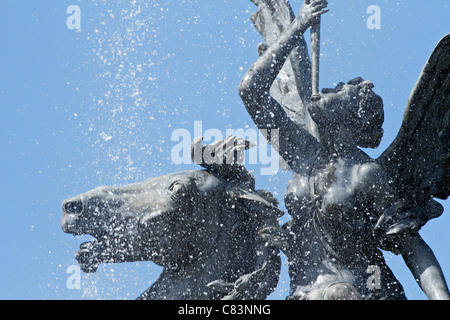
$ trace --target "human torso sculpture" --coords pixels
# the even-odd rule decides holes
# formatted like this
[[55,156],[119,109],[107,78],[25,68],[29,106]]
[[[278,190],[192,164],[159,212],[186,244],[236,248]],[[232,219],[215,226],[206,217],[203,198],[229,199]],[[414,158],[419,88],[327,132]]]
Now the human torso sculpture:
[[[402,132],[392,146],[376,162],[358,148],[377,148],[383,135],[382,125],[384,120],[382,99],[372,91],[373,83],[356,78],[333,89],[326,89],[308,99],[308,78],[304,73],[311,72],[305,49],[303,34],[326,9],[327,1],[306,1],[295,19],[287,1],[254,1],[260,8],[252,19],[268,44],[260,46],[260,57],[245,75],[239,87],[239,93],[250,115],[259,129],[280,131],[278,152],[293,171],[293,180],[289,183],[285,197],[286,207],[292,218],[274,238],[281,246],[290,260],[291,299],[405,299],[403,289],[387,266],[379,249],[389,250],[401,255],[429,298],[450,298],[449,292],[439,265],[431,250],[417,232],[430,219],[441,215],[442,207],[431,198],[437,196],[445,199],[448,195],[448,125],[449,57],[449,37],[443,40],[425,68],[407,107],[408,112],[417,112],[428,120],[423,124],[411,118],[404,118],[404,127],[410,132]],[[427,162],[435,171],[419,168],[420,164],[406,164],[405,155],[398,155],[401,149],[408,149],[410,160],[421,162],[431,150],[437,156]],[[406,177],[417,174],[423,176],[410,187],[415,191],[407,195],[404,178],[397,178],[396,174]],[[421,126],[429,128],[427,135],[433,141],[421,142],[412,137]],[[368,285],[368,271],[378,270],[381,280],[377,286]],[[427,93],[432,103],[419,96]],[[291,97],[295,89],[298,93],[297,101]],[[400,163],[393,164],[392,158],[397,158]],[[288,105],[296,101],[300,106]],[[427,178],[423,175],[425,171],[431,178]]]

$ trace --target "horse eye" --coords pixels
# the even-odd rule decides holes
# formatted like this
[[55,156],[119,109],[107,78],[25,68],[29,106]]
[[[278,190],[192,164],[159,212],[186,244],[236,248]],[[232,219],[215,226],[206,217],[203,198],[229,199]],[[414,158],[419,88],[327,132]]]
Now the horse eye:
[[335,89],[335,92],[339,92],[340,91],[344,88],[345,84],[346,83],[341,82],[339,83],[338,84]]
[[177,181],[173,183],[169,186],[169,191],[170,191],[176,196],[180,196],[184,195],[185,191],[184,185]]

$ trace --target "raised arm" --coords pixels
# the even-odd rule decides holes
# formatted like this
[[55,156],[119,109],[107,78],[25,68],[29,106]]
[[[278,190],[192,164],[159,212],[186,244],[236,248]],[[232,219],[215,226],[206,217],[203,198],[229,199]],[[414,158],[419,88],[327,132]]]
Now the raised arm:
[[293,123],[284,110],[270,95],[270,88],[278,75],[290,53],[298,44],[302,38],[303,34],[316,18],[328,10],[323,10],[327,4],[327,0],[317,0],[303,5],[299,13],[290,26],[278,39],[252,66],[244,77],[239,86],[239,94],[246,108],[256,125],[261,130],[267,130],[268,138],[268,142],[272,141],[270,134],[272,129],[279,129],[278,151],[281,157],[292,167],[303,161],[298,157],[299,153],[304,157],[310,157],[309,153],[315,153],[318,147],[318,143],[316,139],[310,135],[307,131]]

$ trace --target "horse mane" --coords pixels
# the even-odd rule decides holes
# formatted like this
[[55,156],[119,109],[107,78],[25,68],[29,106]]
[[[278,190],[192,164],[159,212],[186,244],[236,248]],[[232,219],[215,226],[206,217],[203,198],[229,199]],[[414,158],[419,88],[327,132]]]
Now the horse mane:
[[[217,190],[220,197],[216,203],[217,207],[212,210],[208,210],[208,214],[214,214],[217,218],[218,230],[214,245],[215,251],[205,249],[207,256],[202,257],[201,261],[192,260],[184,263],[182,269],[176,270],[165,267],[158,280],[138,298],[141,299],[200,299],[204,300],[221,299],[245,300],[252,299],[264,300],[277,286],[281,263],[278,249],[270,245],[258,234],[264,227],[274,227],[281,212],[276,206],[276,200],[269,192],[261,190],[254,190],[254,177],[241,166],[234,176],[228,169],[226,176],[220,175],[220,171],[199,170],[192,173],[198,177],[213,179],[217,185]],[[196,252],[200,252],[202,248],[195,248]],[[194,284],[188,281],[195,279]]]

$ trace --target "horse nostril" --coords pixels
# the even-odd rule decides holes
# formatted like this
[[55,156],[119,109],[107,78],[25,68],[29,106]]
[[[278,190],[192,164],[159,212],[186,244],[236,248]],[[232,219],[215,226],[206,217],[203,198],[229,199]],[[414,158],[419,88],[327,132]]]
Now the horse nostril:
[[76,214],[78,215],[82,213],[83,209],[83,205],[81,201],[79,200],[75,200],[77,201],[70,201],[65,203],[64,205],[64,209],[66,213],[71,214]]

